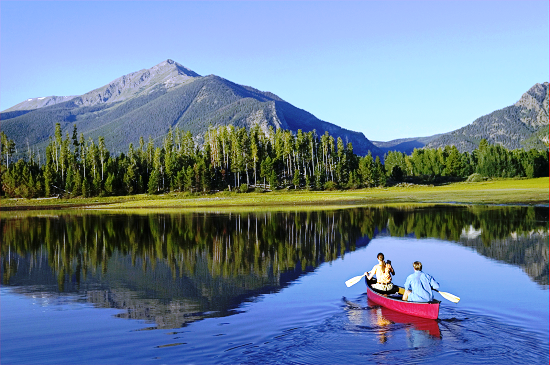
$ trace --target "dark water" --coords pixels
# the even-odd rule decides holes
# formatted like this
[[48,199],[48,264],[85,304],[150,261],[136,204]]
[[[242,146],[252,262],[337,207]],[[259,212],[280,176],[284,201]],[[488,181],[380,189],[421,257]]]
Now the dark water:
[[[108,364],[223,363],[332,364],[336,363],[397,364],[549,364],[549,264],[548,207],[475,207],[387,208],[363,208],[301,212],[120,214],[64,212],[2,213],[0,359],[2,364]],[[438,320],[419,319],[376,306],[367,299],[363,281],[347,289],[343,282],[372,268],[381,250],[397,270],[393,281],[402,285],[416,259],[440,282],[441,290],[457,295],[462,300],[456,305],[435,294],[442,302]]]

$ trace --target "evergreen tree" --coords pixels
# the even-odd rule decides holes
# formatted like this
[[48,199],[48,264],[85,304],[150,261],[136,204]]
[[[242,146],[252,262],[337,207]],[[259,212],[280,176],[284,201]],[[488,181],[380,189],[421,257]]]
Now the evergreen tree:
[[87,178],[84,178],[83,180],[82,187],[82,191],[81,193],[83,197],[90,197],[90,185]]
[[115,176],[113,173],[109,172],[106,180],[104,186],[105,191],[107,195],[114,195],[115,193],[115,185],[114,187]]
[[151,173],[149,180],[148,187],[148,194],[152,195],[153,194],[157,193],[159,190],[160,178],[160,174],[158,170],[154,169]]
[[455,145],[449,148],[448,156],[445,162],[445,175],[450,176],[456,177],[460,176],[463,169],[461,155]]
[[192,166],[188,166],[186,170],[185,177],[185,190],[189,190],[191,193],[193,190],[193,186],[194,188],[193,182],[193,178],[194,174]]
[[369,150],[369,152],[367,155],[360,159],[359,164],[359,170],[360,180],[363,186],[367,187],[371,187],[375,186],[375,180],[374,161],[372,155]]
[[374,164],[374,174],[375,185],[378,186],[382,186],[382,187],[386,186],[386,173],[383,165],[380,160],[379,156],[376,156]]
[[72,182],[73,182],[71,192],[73,197],[78,196],[82,194],[82,178],[79,172],[74,170],[73,169],[74,172]]
[[278,187],[279,183],[277,175],[275,171],[275,170],[272,169],[269,175],[269,181],[270,189],[272,190],[276,190]]
[[300,172],[297,168],[294,173],[293,179],[292,182],[294,186],[295,190],[296,188],[297,190],[300,185]]

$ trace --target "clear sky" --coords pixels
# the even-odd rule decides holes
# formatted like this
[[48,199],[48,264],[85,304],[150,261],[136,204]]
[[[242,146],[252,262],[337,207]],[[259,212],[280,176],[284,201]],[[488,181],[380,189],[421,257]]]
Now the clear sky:
[[531,86],[549,80],[549,5],[548,1],[290,1],[214,1],[154,1],[93,1],[2,1],[0,7],[0,110],[4,110],[28,98],[55,95],[80,95],[131,72],[148,68],[170,58],[202,75],[214,74],[235,82],[273,93],[321,119],[364,134],[371,140],[386,141],[398,138],[426,136],[447,132],[465,126],[481,116],[515,103]]

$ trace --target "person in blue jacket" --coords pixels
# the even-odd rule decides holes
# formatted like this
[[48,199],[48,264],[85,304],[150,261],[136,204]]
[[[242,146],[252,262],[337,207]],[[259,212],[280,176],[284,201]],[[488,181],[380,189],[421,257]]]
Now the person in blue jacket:
[[404,286],[405,292],[403,295],[403,301],[420,302],[430,302],[434,298],[432,289],[439,289],[439,284],[433,277],[426,273],[422,272],[422,263],[418,261],[413,262],[414,273],[408,276]]

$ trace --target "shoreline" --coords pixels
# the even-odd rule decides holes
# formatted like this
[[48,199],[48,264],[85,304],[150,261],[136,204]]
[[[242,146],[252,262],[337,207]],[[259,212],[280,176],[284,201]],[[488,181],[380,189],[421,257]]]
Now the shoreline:
[[416,185],[404,187],[400,186],[381,188],[369,188],[353,190],[331,191],[284,190],[260,193],[254,192],[247,193],[219,192],[206,195],[195,195],[188,193],[169,193],[158,195],[150,195],[146,194],[127,196],[59,199],[46,198],[29,199],[19,198],[1,198],[0,211],[60,210],[64,209],[97,210],[171,209],[206,208],[215,209],[222,208],[226,209],[250,207],[271,209],[276,208],[300,207],[311,208],[316,206],[336,208],[346,206],[431,204],[448,205],[508,205],[531,206],[549,206],[549,177],[533,179],[507,179],[473,183],[455,183],[438,186]]

